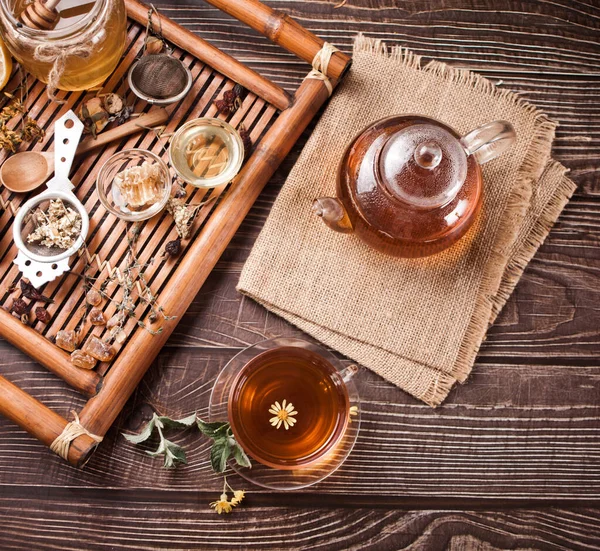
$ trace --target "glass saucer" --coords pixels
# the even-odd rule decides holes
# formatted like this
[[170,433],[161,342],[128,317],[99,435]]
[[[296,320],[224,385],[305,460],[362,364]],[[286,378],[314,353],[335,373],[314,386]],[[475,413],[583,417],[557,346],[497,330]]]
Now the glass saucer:
[[305,488],[321,481],[337,470],[349,455],[355,444],[360,427],[360,399],[352,377],[357,371],[356,365],[345,368],[334,355],[322,347],[300,339],[283,337],[266,340],[245,349],[232,358],[219,374],[211,394],[209,408],[209,418],[211,422],[228,420],[228,400],[232,386],[237,376],[250,360],[266,351],[285,346],[301,347],[321,355],[336,369],[345,382],[348,394],[350,407],[350,417],[345,432],[336,445],[316,463],[293,470],[285,470],[269,467],[251,458],[252,468],[240,467],[232,458],[227,465],[235,472],[248,481],[261,487],[278,490],[291,490]]

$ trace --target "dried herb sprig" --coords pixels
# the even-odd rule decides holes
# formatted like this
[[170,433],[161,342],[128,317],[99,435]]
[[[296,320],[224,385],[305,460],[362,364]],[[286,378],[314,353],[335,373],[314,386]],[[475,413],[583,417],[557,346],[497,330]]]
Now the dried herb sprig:
[[[45,131],[39,126],[35,120],[27,115],[28,111],[24,104],[23,97],[19,98],[9,92],[3,92],[8,101],[0,111],[0,148],[8,151],[14,153],[24,141],[29,142],[41,139],[45,136]],[[10,129],[8,125],[10,120],[17,116],[21,116],[20,127],[19,131]],[[22,89],[20,94],[24,95]],[[21,84],[18,88],[23,88]]]

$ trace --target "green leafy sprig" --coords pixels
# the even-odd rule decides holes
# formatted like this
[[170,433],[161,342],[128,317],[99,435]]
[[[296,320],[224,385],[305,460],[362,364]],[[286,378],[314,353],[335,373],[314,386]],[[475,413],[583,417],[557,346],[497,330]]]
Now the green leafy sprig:
[[227,461],[232,455],[239,466],[251,468],[251,464],[250,460],[244,451],[234,438],[231,428],[228,422],[218,422],[206,423],[198,418],[197,425],[202,433],[213,440],[210,457],[213,470],[218,473],[225,472]]
[[240,466],[251,468],[251,463],[249,458],[234,438],[230,425],[226,422],[217,422],[207,423],[198,418],[196,413],[182,419],[174,420],[166,416],[158,416],[155,412],[152,418],[143,428],[139,434],[131,435],[123,433],[124,437],[130,442],[137,445],[147,441],[152,435],[156,429],[160,439],[159,447],[154,451],[145,451],[151,457],[164,456],[164,467],[168,469],[176,467],[180,463],[187,464],[186,454],[183,448],[165,438],[163,431],[170,429],[186,429],[196,425],[203,434],[213,440],[210,456],[212,469],[219,474],[225,471],[228,458],[233,457]]

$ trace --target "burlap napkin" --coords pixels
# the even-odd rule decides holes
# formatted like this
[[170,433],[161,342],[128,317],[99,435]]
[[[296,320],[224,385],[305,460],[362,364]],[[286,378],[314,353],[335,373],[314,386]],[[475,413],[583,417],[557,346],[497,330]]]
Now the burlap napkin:
[[[436,62],[423,65],[419,57],[398,47],[389,50],[382,42],[359,36],[355,43],[353,68],[328,106],[282,190],[242,272],[238,289],[331,347],[366,366],[433,407],[443,401],[456,381],[465,382],[487,329],[507,299],[525,267],[546,236],[576,186],[565,177],[566,169],[549,158],[556,124],[512,92],[499,89],[483,77]],[[335,195],[335,173],[345,147],[366,125],[385,116],[414,112],[442,120],[463,134],[490,120],[505,119],[513,123],[519,140],[509,153],[484,165],[485,197],[481,216],[467,236],[445,252],[423,259],[396,259],[373,251],[352,235],[335,234],[310,212],[315,197]]]

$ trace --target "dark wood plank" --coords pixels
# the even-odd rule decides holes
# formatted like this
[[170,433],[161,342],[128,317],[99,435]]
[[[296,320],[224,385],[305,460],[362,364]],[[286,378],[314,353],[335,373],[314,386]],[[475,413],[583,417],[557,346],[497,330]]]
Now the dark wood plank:
[[[456,510],[451,506],[441,510],[415,510],[348,508],[339,506],[324,510],[306,507],[303,503],[281,507],[267,500],[257,504],[250,496],[244,509],[238,509],[229,517],[218,517],[206,509],[206,504],[215,497],[208,493],[122,492],[117,495],[94,491],[57,496],[51,491],[33,499],[24,499],[20,496],[0,497],[0,517],[3,528],[2,549],[70,550],[93,549],[213,549],[217,548],[269,550],[274,549],[328,551],[353,549],[387,551],[407,548],[421,550],[444,549],[452,551],[507,549],[571,550],[592,549],[600,536],[600,510],[587,508],[567,510],[561,508],[521,509],[503,511],[477,510]],[[317,503],[318,497],[314,496],[312,502]]]
[[[187,448],[191,465],[168,473],[140,449],[127,445],[119,435],[122,430],[136,430],[153,410],[176,415],[193,411],[206,412],[211,385],[218,370],[243,347],[274,335],[301,335],[297,330],[235,292],[239,272],[278,192],[310,132],[310,128],[264,192],[164,350],[85,471],[70,468],[17,428],[0,418],[0,520],[4,526],[1,548],[13,549],[56,549],[128,547],[289,549],[594,549],[600,547],[598,500],[600,493],[600,308],[600,48],[600,4],[587,0],[507,0],[500,4],[491,0],[405,0],[349,0],[343,8],[335,9],[336,0],[266,0],[270,6],[287,11],[308,28],[348,52],[356,31],[413,49],[422,56],[477,70],[503,87],[517,90],[560,122],[553,153],[570,168],[579,190],[532,263],[484,344],[469,383],[456,389],[443,407],[433,411],[366,370],[359,375],[364,423],[357,446],[347,463],[329,479],[307,492],[279,494],[252,489],[247,506],[228,518],[218,517],[205,506],[219,493],[221,481],[210,472],[207,441],[191,433],[173,436]],[[193,0],[155,2],[165,13],[291,91],[307,73],[309,67],[209,5]],[[0,341],[0,371],[62,414],[82,405],[84,399],[8,345]],[[72,521],[79,537],[71,542],[63,534]],[[521,503],[522,499],[539,500],[553,508]]]

